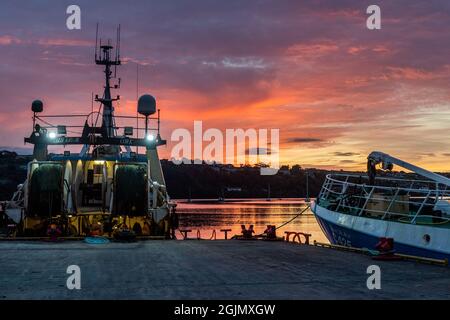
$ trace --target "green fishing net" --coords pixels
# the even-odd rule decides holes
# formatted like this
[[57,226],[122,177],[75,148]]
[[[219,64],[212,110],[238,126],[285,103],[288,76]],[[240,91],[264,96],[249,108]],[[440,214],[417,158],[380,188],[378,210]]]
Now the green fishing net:
[[48,217],[59,214],[61,213],[62,205],[62,197],[63,177],[62,166],[58,164],[43,164],[34,170],[31,177],[29,193],[28,211],[33,215],[44,217]]
[[115,175],[114,188],[114,200],[115,206],[113,214],[117,215],[141,216],[146,214],[147,208],[147,184],[146,169],[144,166],[134,165],[122,165],[117,167]]

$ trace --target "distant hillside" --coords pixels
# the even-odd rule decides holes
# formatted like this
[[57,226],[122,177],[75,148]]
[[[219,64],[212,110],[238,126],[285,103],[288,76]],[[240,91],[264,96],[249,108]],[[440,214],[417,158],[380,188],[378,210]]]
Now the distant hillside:
[[[268,196],[270,187],[270,197],[274,198],[295,197],[306,197],[306,171],[299,166],[293,166],[292,168],[282,167],[276,175],[270,176],[264,176],[260,174],[260,167],[241,167],[210,165],[205,164],[199,165],[176,165],[169,161],[163,160],[162,165],[166,180],[167,187],[172,198],[188,198],[190,193],[192,198],[217,198],[221,196],[228,198],[264,198]],[[312,169],[309,169],[309,193],[311,197],[317,195],[325,178],[327,171]]]
[[[168,190],[172,198],[217,198],[221,196],[237,198],[244,198],[267,197],[269,193],[268,189],[270,184],[270,196],[274,198],[281,197],[306,197],[306,178],[305,171],[300,166],[282,167],[276,176],[261,176],[259,167],[234,167],[230,165],[221,166],[204,164],[200,165],[176,165],[169,161],[161,160]],[[0,152],[0,200],[10,199],[18,184],[23,183],[26,177],[26,165],[31,160],[31,156],[18,156],[14,153],[4,153]],[[309,188],[310,196],[317,196],[327,171],[310,169]]]
[[0,150],[10,152],[14,152],[21,155],[32,155],[33,151],[33,148],[31,147],[16,147],[0,146]]
[[9,200],[16,189],[18,184],[23,183],[26,178],[27,164],[31,160],[31,156],[18,156],[14,152],[8,153],[0,150],[0,201]]
[[[211,165],[203,164],[199,165],[187,164],[176,165],[166,159],[161,161],[170,197],[175,199],[186,198],[217,198],[222,196],[226,198],[266,198],[269,194],[270,187],[270,198],[306,197],[306,172],[309,172],[309,194],[311,198],[318,195],[326,175],[329,171],[314,169],[305,170],[298,165],[290,167],[282,166],[277,174],[272,176],[260,176],[260,168],[247,166],[235,167],[228,165]],[[19,156],[12,152],[0,152],[0,200],[10,199],[18,184],[23,183],[26,177],[26,165],[31,160],[31,156]]]

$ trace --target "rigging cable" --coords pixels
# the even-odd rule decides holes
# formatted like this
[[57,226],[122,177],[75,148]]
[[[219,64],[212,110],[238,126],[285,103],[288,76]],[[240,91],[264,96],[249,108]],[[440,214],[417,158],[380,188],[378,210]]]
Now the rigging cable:
[[[44,120],[38,116],[36,116],[36,120],[37,119],[44,123],[53,128],[57,128],[57,126],[45,120]],[[68,132],[76,134],[81,134],[80,132],[69,130],[66,131]]]

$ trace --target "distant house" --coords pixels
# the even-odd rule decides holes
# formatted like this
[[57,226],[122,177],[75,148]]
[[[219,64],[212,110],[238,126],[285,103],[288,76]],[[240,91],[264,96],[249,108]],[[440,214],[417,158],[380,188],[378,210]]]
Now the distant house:
[[1,150],[3,151],[0,151],[0,158],[3,159],[13,159],[17,157],[17,153],[15,152],[5,150]]
[[230,164],[227,164],[223,166],[222,169],[224,172],[228,172],[232,173],[240,171],[240,168],[234,167],[234,166]]
[[241,192],[242,190],[242,188],[238,187],[227,187],[226,190],[228,192]]
[[220,172],[221,168],[217,166],[211,166],[211,169],[216,172]]
[[289,175],[291,174],[289,166],[283,165],[285,166],[281,166],[278,172],[278,174],[285,175]]

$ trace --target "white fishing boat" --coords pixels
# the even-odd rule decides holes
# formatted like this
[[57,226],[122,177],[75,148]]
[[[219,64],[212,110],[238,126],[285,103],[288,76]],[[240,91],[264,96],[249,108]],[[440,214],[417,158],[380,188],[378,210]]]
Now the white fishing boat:
[[[395,252],[438,259],[450,259],[450,179],[446,177],[416,166],[381,152],[372,152],[368,158],[368,175],[332,174],[328,175],[316,200],[312,203],[311,208],[323,231],[331,243],[346,246],[373,249],[382,237],[393,238]],[[381,169],[389,172],[397,165],[413,173],[403,175],[391,173],[376,177],[376,167],[380,163]]]
[[[34,145],[33,154],[33,161],[28,164],[27,178],[7,204],[5,212],[14,229],[14,235],[39,237],[53,235],[72,237],[95,235],[109,235],[118,230],[148,237],[173,238],[176,225],[175,204],[171,201],[166,189],[166,185],[157,150],[158,147],[167,144],[160,136],[160,113],[154,97],[147,94],[140,97],[136,106],[139,116],[118,116],[114,114],[116,102],[121,99],[119,95],[113,96],[111,90],[120,88],[120,80],[117,76],[117,67],[121,65],[120,54],[120,27],[117,32],[116,49],[109,43],[96,45],[95,56],[95,63],[104,68],[104,90],[101,96],[96,95],[95,100],[99,105],[98,111],[91,111],[85,114],[45,115],[43,101],[35,100],[31,107],[33,114],[33,131],[29,137],[25,138],[25,142]],[[81,152],[66,151],[62,154],[49,154],[48,146],[76,146],[81,146]],[[126,126],[118,126],[117,121],[125,120],[141,123],[140,127]],[[68,119],[81,118],[81,125],[67,124]],[[145,154],[138,154],[137,149],[145,150]],[[112,85],[112,81],[117,78],[117,84]]]

